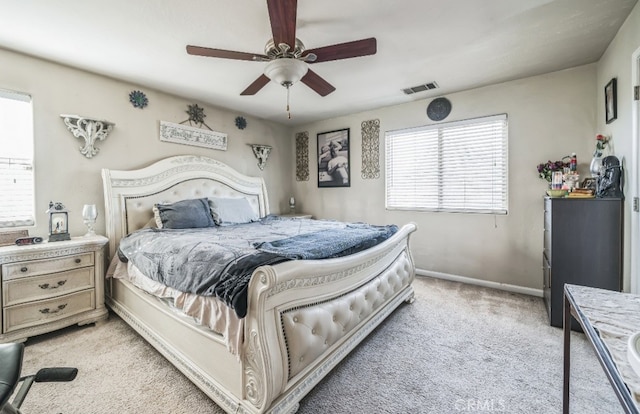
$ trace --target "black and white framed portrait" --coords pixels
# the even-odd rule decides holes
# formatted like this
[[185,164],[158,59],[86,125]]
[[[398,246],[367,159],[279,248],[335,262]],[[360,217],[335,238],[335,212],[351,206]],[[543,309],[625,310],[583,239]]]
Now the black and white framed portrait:
[[614,121],[617,117],[617,91],[616,78],[613,78],[605,87],[605,105],[606,123],[608,124]]
[[350,129],[346,128],[317,134],[318,166],[318,187],[350,187],[350,159],[349,155],[350,141],[349,133]]

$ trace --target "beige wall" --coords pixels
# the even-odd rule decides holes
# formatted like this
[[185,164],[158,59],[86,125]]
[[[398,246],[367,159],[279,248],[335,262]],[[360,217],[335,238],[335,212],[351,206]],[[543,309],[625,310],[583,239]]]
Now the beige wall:
[[[384,171],[384,131],[430,124],[425,112],[429,99],[309,124],[295,129],[294,133],[308,130],[310,138],[310,182],[298,182],[293,178],[294,192],[300,209],[319,218],[401,224],[412,221],[417,222],[419,230],[412,238],[411,244],[416,266],[423,270],[536,289],[542,289],[542,257],[543,199],[546,183],[537,177],[536,165],[549,159],[556,160],[573,152],[577,153],[580,171],[584,174],[588,169],[595,129],[596,95],[593,85],[596,81],[596,65],[588,65],[568,70],[448,95],[453,107],[451,114],[444,122],[503,113],[507,113],[509,121],[509,213],[505,216],[451,213],[390,211],[385,210]],[[316,133],[341,128],[351,128],[351,188],[317,188]],[[380,119],[381,178],[376,180],[361,179],[361,121]],[[426,151],[430,148],[415,148]]]
[[[637,213],[632,212],[632,198],[638,196],[638,171],[633,172],[634,148],[638,145],[637,138],[638,131],[634,131],[633,125],[634,115],[633,111],[638,105],[633,103],[632,87],[640,83],[638,79],[632,79],[632,57],[640,48],[640,4],[637,4],[600,60],[597,66],[597,79],[595,87],[597,94],[597,129],[599,133],[610,135],[612,139],[612,153],[622,160],[625,174],[625,244],[624,267],[624,286],[627,291],[632,289],[631,272],[631,260],[633,251],[638,252],[638,246],[632,247],[631,242],[632,233],[638,233],[638,220]],[[608,125],[605,121],[604,92],[604,87],[613,78],[617,78],[617,119]]]
[[[29,93],[33,97],[35,146],[36,227],[29,229],[30,234],[46,236],[48,223],[45,213],[50,200],[63,202],[70,210],[70,233],[75,237],[87,232],[80,216],[83,204],[94,203],[100,208],[96,230],[104,235],[104,201],[101,177],[101,168],[128,169],[142,167],[167,156],[189,154],[208,156],[226,163],[248,175],[264,177],[269,191],[271,212],[277,213],[288,205],[290,173],[294,167],[288,150],[289,131],[286,127],[237,113],[151,90],[142,89],[138,86],[0,49],[0,88]],[[160,120],[178,123],[188,119],[187,105],[197,103],[204,108],[206,124],[213,130],[228,133],[228,151],[222,151],[164,142],[160,142],[158,136]],[[115,127],[106,140],[97,144],[101,151],[92,159],[85,158],[79,151],[81,140],[74,137],[65,126],[59,114],[74,114],[108,120],[115,123]],[[257,167],[257,162],[247,142],[274,146],[264,172]],[[134,108],[128,101],[129,92],[137,89],[143,90],[150,101],[145,109]],[[242,131],[235,127],[235,117],[239,115],[246,116],[248,127]]]

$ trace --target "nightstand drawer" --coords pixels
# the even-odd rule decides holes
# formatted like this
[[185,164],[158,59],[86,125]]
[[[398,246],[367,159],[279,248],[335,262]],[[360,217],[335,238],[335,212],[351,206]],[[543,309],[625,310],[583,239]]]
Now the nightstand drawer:
[[49,323],[87,311],[95,309],[95,290],[86,290],[83,291],[46,300],[8,307],[4,308],[3,319],[3,333],[9,332],[20,329]]
[[5,282],[12,279],[35,276],[50,273],[65,271],[94,265],[94,253],[85,253],[74,255],[66,256],[50,259],[37,260],[11,263],[2,265],[2,280]]
[[94,287],[94,267],[85,267],[78,269],[28,278],[22,278],[16,279],[3,283],[3,303],[4,307],[36,300],[45,299]]

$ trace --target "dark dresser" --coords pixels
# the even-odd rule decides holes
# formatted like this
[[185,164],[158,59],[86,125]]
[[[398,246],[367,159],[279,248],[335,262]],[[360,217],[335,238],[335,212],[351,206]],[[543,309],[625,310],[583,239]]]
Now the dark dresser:
[[623,221],[623,200],[619,198],[584,199],[558,198],[546,197],[544,203],[544,233],[543,278],[544,299],[551,326],[563,327],[563,292],[565,283],[621,291],[622,287]]

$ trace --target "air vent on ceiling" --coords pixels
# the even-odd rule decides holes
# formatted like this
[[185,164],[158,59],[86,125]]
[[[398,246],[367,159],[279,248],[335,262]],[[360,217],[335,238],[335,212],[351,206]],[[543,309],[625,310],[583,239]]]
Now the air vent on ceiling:
[[405,89],[403,89],[403,92],[408,95],[414,93],[421,92],[438,88],[438,86],[436,82],[430,82],[424,84],[412,87]]

